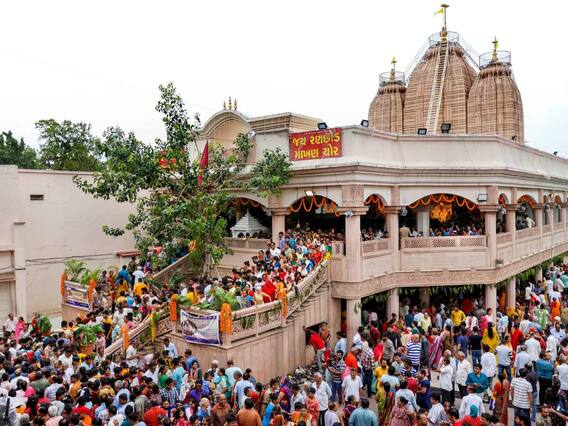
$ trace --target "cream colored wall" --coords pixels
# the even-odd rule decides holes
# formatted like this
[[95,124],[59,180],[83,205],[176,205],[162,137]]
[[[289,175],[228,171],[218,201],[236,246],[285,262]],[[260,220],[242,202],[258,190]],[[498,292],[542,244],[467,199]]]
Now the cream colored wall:
[[[71,179],[76,173],[66,172],[18,170],[15,166],[0,166],[0,260],[0,268],[13,266],[11,259],[16,249],[25,259],[25,275],[21,276],[21,271],[16,271],[16,297],[15,304],[29,316],[34,312],[58,312],[60,308],[59,284],[65,261],[71,257],[85,260],[89,268],[105,267],[120,263],[115,251],[133,249],[133,238],[129,235],[118,238],[108,237],[102,232],[101,225],[118,226],[124,224],[133,207],[127,204],[118,204],[113,201],[97,200],[79,190]],[[21,241],[15,241],[15,222],[24,222]],[[30,201],[30,194],[44,195],[43,201]],[[25,303],[20,303],[23,298]]]
[[442,249],[438,251],[432,249],[418,250],[420,249],[401,250],[401,270],[411,271],[418,270],[441,269],[451,269],[488,267],[487,249],[483,248],[467,249],[457,249]]

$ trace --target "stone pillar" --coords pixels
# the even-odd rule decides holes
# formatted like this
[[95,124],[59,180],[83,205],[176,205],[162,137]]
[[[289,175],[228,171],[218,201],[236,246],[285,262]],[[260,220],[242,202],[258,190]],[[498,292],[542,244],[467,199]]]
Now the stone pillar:
[[508,309],[510,308],[515,309],[516,305],[516,281],[515,277],[511,277],[513,278],[510,278],[507,284],[507,301],[506,308]]
[[416,214],[417,226],[417,232],[422,232],[422,236],[428,237],[429,233],[430,224],[429,220],[430,216],[429,208],[427,206],[423,206],[418,210]]
[[387,314],[387,319],[390,319],[392,314],[395,313],[398,317],[400,310],[400,305],[399,292],[398,288],[394,288],[394,289],[388,291]]
[[544,280],[543,279],[543,272],[542,268],[538,268],[535,277],[536,282]]
[[486,308],[492,308],[492,321],[495,326],[496,322],[497,298],[497,289],[496,285],[491,284],[485,286],[485,302]]
[[509,204],[505,206],[507,211],[506,218],[506,224],[507,232],[511,233],[512,243],[512,259],[517,259],[516,234],[516,218],[517,204]]
[[539,247],[542,249],[544,245],[543,242],[543,209],[542,204],[537,204],[537,206],[533,210],[534,215],[534,219],[539,230],[539,240],[540,242]]
[[384,210],[387,228],[389,235],[391,250],[391,271],[396,271],[400,270],[400,260],[399,241],[400,243],[399,234],[399,218],[400,208],[395,206],[387,206]]
[[419,294],[420,302],[429,306],[430,302],[430,297],[429,288],[425,287],[421,287],[419,290]]
[[[26,321],[28,319],[27,314],[27,285],[26,278],[27,274],[26,269],[25,242],[25,222],[15,222],[13,239],[14,243],[14,256],[15,290],[15,317],[23,316]],[[59,286],[57,286],[57,290],[59,290]]]
[[545,213],[547,217],[547,220],[548,224],[553,226],[554,222],[554,210],[552,205],[548,204],[548,209],[545,209]]
[[346,308],[347,336],[347,351],[350,351],[351,346],[353,342],[353,337],[356,333],[358,328],[361,324],[361,299],[347,299],[346,302]]
[[496,218],[497,210],[498,206],[494,205],[480,205],[480,210],[484,215],[485,229],[485,233],[487,240],[487,244],[489,255],[489,267],[495,267],[496,263],[497,253],[497,249]]
[[346,268],[346,280],[349,281],[360,282],[362,279],[363,266],[361,232],[361,215],[367,211],[368,207],[349,208],[348,210],[342,209],[345,216],[345,246],[346,260],[345,264]]
[[271,215],[272,225],[272,241],[278,244],[279,240],[279,233],[281,232],[285,233],[286,229],[285,228],[285,221],[288,210],[287,208],[271,208],[272,217]]

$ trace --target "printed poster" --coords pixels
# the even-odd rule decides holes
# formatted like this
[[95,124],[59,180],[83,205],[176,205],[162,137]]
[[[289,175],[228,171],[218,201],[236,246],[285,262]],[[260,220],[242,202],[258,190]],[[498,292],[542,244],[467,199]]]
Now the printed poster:
[[194,315],[180,309],[180,316],[182,332],[187,342],[211,345],[220,345],[219,320],[219,313],[206,316],[200,316]]

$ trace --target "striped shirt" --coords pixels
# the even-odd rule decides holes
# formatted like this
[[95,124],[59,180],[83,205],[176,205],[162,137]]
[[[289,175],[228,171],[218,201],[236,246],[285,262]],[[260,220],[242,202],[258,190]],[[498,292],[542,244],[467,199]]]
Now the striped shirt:
[[421,348],[421,344],[419,343],[409,342],[406,346],[407,354],[411,361],[413,366],[419,366],[420,364]]
[[518,377],[511,380],[511,387],[514,389],[513,406],[517,408],[530,409],[530,404],[528,396],[530,394],[532,394],[532,385],[527,380],[523,378]]

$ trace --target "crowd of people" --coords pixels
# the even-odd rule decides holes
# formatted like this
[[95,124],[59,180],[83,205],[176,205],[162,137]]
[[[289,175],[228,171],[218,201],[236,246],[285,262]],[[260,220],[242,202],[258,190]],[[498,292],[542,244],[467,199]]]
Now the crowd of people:
[[[333,338],[326,323],[308,333],[309,343],[315,350],[314,364],[261,384],[255,379],[254,370],[228,361],[225,366],[216,361],[206,366],[190,351],[181,352],[166,337],[157,353],[138,353],[131,343],[120,360],[105,356],[104,349],[126,329],[133,328],[154,309],[159,309],[176,292],[199,303],[211,296],[215,288],[240,294],[243,306],[277,299],[278,285],[291,289],[330,253],[331,235],[323,237],[315,232],[288,232],[228,277],[217,280],[209,278],[194,279],[174,287],[155,287],[146,283],[149,267],[134,260],[114,277],[103,274],[97,286],[97,309],[71,323],[63,321],[60,328],[46,335],[35,322],[28,324],[10,314],[4,324],[0,347],[0,424],[32,425],[188,426],[193,425],[282,426],[398,426],[559,425],[568,422],[568,275],[562,265],[549,269],[545,279],[519,286],[515,308],[507,308],[504,292],[499,296],[497,313],[487,309],[483,298],[464,294],[447,304],[413,303],[404,299],[399,313],[382,319],[376,310],[363,310],[357,334],[347,337],[344,329]],[[84,353],[76,331],[79,324],[101,324],[93,353]],[[274,284],[274,291],[266,291],[267,282]]]

